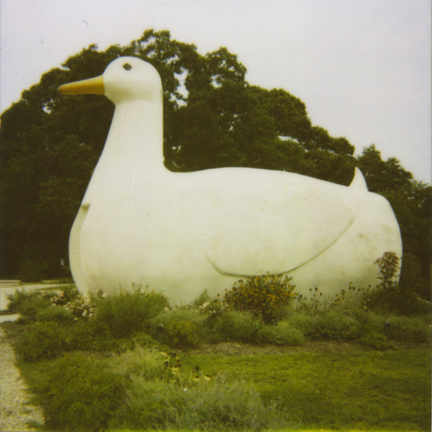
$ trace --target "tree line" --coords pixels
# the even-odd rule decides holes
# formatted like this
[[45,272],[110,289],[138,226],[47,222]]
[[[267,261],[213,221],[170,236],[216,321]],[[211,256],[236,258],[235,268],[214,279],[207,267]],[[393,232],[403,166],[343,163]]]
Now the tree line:
[[57,89],[61,84],[100,75],[111,61],[120,56],[135,56],[154,64],[163,82],[165,166],[170,170],[183,172],[222,167],[251,167],[293,172],[344,185],[350,184],[356,165],[362,170],[370,191],[381,194],[389,200],[400,224],[404,248],[403,278],[414,281],[420,296],[429,297],[428,285],[432,245],[431,218],[432,186],[417,181],[395,158],[384,160],[375,145],[365,148],[360,156],[354,157],[355,147],[344,137],[333,137],[322,127],[312,125],[303,102],[283,89],[264,89],[246,82],[246,68],[225,48],[203,55],[197,52],[196,46],[171,39],[169,31],[146,30],[140,38],[125,46],[114,45],[101,53],[94,44],[69,58],[63,65],[42,75],[40,82],[22,93],[22,98],[2,114],[0,132],[0,208],[1,260],[0,277],[30,279],[58,277],[67,273],[60,264],[60,259],[68,260],[68,238],[71,227],[95,165],[102,151],[115,107],[107,98],[84,95],[71,98],[61,96]]

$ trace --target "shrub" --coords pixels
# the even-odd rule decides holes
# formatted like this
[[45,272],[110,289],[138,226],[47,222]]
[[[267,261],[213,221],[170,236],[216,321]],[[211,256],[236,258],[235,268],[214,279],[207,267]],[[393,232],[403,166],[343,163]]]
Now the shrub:
[[98,351],[121,350],[121,344],[112,338],[102,325],[93,321],[80,321],[66,326],[57,322],[38,322],[27,325],[22,337],[17,344],[16,350],[19,357],[26,361],[32,362],[59,357],[63,353],[76,350],[91,351]]
[[378,278],[382,281],[374,288],[369,288],[366,293],[362,301],[361,305],[369,310],[374,310],[383,313],[392,313],[405,314],[416,313],[420,307],[417,298],[419,295],[413,292],[409,283],[399,284],[399,259],[394,252],[385,252],[382,257],[377,259],[375,263],[378,267]]
[[218,314],[209,315],[205,322],[206,340],[211,343],[224,342],[237,342],[256,343],[257,334],[262,325],[260,319],[249,313],[245,312],[228,311],[224,311]]
[[36,296],[30,296],[24,301],[23,301],[17,311],[20,315],[19,320],[18,318],[18,323],[25,324],[31,323],[36,321],[36,315],[44,309],[50,309],[52,306],[44,300],[39,298]]
[[126,395],[127,379],[106,369],[101,362],[93,358],[89,358],[81,353],[73,353],[55,362],[52,367],[48,378],[44,383],[37,400],[43,408],[46,425],[52,430],[87,431],[107,430],[110,419],[117,409],[125,403]]
[[17,289],[15,293],[7,295],[7,298],[9,302],[7,307],[10,311],[18,313],[20,305],[30,296],[35,294],[24,290],[21,291]]
[[313,340],[325,340],[350,341],[358,339],[362,333],[362,326],[358,320],[348,315],[343,314],[338,311],[330,309],[314,316],[311,316],[304,313],[295,313],[290,316],[286,320],[290,325],[302,331],[305,336]]
[[304,343],[305,339],[303,334],[300,330],[293,327],[287,322],[280,322],[277,326],[268,325],[261,327],[258,333],[257,337],[258,343],[265,343],[277,345],[284,345],[288,346],[299,345]]
[[150,320],[159,314],[164,308],[168,306],[168,302],[165,296],[152,292],[148,293],[144,290],[137,288],[133,293],[122,291],[117,295],[98,299],[96,303],[97,309],[95,320],[104,325],[115,338],[129,338],[133,333],[143,331],[149,326]]
[[380,350],[392,348],[396,348],[394,346],[388,339],[384,334],[374,331],[370,331],[362,336],[357,342],[358,344],[374,349]]
[[60,326],[57,323],[51,322],[45,323],[37,323],[29,324],[22,338],[18,343],[16,349],[18,356],[22,359],[29,362],[33,362],[45,359],[53,359],[60,355],[66,348],[66,339],[67,335],[64,327]]
[[160,342],[166,344],[171,347],[182,348],[192,348],[197,346],[200,341],[201,328],[204,319],[197,310],[183,309],[174,309],[162,313],[152,320],[152,333],[153,337],[158,338]]
[[259,430],[270,427],[280,427],[287,424],[283,416],[274,405],[265,407],[254,387],[244,382],[230,382],[223,376],[219,376],[211,381],[200,381],[193,386],[166,385],[163,381],[149,381],[141,377],[133,377],[129,401],[124,410],[117,411],[110,424],[110,428],[151,429],[172,429],[225,431],[232,430]]
[[295,298],[294,287],[289,284],[290,279],[286,275],[284,279],[282,275],[274,276],[268,274],[262,277],[257,276],[248,278],[245,283],[240,279],[229,292],[226,293],[224,299],[228,306],[234,310],[239,311],[247,311],[251,312],[256,316],[261,316],[264,323],[268,324],[276,322],[282,318],[285,307],[289,305],[292,299]]
[[51,322],[64,323],[71,322],[74,318],[71,311],[62,306],[56,307],[50,306],[52,307],[46,307],[41,309],[37,311],[35,317],[36,321],[45,322]]
[[431,339],[430,317],[426,317],[426,319],[422,319],[422,317],[416,317],[394,316],[395,315],[387,317],[388,326],[387,327],[387,332],[389,339],[407,342],[429,342]]
[[115,373],[128,376],[133,375],[141,377],[147,380],[165,379],[166,375],[166,367],[164,364],[165,356],[161,355],[161,352],[153,348],[144,348],[141,346],[136,346],[132,349],[129,349],[122,353],[110,359],[109,363],[110,369]]
[[[40,290],[34,291],[21,291],[17,290],[14,294],[8,295],[9,304],[8,305],[8,309],[21,315],[19,322],[24,323],[33,322],[37,320],[37,315],[40,315],[44,309],[52,309],[52,306],[67,306],[69,302],[78,297],[78,292],[76,288],[72,286],[63,288],[60,290],[50,290],[44,291]],[[57,318],[63,313],[64,318],[66,315],[62,312],[58,313],[52,312],[47,312],[44,316],[44,321],[52,313],[52,317],[57,316]]]

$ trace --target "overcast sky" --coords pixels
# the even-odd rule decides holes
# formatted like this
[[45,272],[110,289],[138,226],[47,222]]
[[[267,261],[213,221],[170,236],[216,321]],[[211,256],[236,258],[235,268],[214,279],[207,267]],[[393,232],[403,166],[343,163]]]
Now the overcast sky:
[[266,88],[282,88],[304,101],[312,124],[326,128],[333,137],[345,136],[355,147],[357,154],[374,142],[385,158],[396,157],[406,169],[412,172],[417,180],[431,183],[431,19],[430,0],[0,0],[1,14],[1,76],[0,108],[2,112],[19,99],[22,91],[39,82],[41,74],[61,65],[68,57],[96,42],[102,51],[113,44],[126,45],[139,38],[146,29],[169,30],[173,39],[196,45],[200,53],[205,54],[225,45],[248,70],[246,78],[249,83]]

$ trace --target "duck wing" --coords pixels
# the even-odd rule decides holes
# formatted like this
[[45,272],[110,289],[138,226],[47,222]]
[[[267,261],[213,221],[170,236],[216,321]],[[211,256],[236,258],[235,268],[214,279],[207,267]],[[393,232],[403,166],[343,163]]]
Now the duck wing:
[[228,180],[229,188],[220,193],[216,190],[211,194],[212,202],[207,204],[211,210],[207,215],[207,231],[203,238],[204,251],[209,262],[221,274],[233,276],[246,277],[267,274],[282,274],[293,270],[313,259],[334,244],[352,224],[358,211],[355,188],[342,186],[290,173],[271,173],[270,179],[255,172],[254,179],[246,188],[237,174],[232,177],[233,183]]

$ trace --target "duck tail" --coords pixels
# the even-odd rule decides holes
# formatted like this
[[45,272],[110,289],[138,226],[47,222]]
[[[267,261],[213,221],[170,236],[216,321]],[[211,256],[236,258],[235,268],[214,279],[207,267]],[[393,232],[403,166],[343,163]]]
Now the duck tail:
[[355,169],[354,177],[349,187],[354,189],[368,191],[367,185],[363,175],[361,171],[357,166]]

